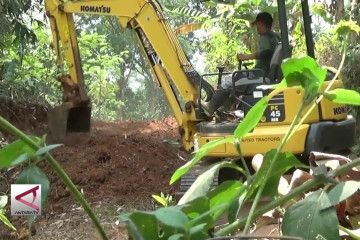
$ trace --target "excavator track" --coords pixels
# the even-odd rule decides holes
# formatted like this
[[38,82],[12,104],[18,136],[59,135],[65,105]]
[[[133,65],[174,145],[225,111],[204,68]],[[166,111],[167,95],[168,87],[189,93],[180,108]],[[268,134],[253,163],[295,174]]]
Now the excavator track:
[[[211,165],[215,162],[221,160],[218,158],[206,158],[202,160],[197,164],[191,168],[188,172],[188,173],[181,177],[180,182],[180,191],[176,192],[175,195],[176,201],[180,200],[180,199],[196,180],[201,173],[202,173]],[[213,182],[212,187],[214,187],[218,185],[218,174],[216,174]]]
[[[195,181],[200,174],[205,170],[205,167],[200,165],[195,165],[190,171],[181,178],[180,191],[185,193],[191,186]],[[214,180],[213,184],[212,186],[214,187],[218,185],[218,174],[216,174]]]

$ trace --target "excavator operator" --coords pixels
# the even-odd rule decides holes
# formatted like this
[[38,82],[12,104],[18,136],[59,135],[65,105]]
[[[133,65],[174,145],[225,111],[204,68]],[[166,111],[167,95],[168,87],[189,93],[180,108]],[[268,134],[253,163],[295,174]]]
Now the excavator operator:
[[[249,60],[256,60],[256,64],[254,69],[261,69],[265,77],[267,76],[270,66],[270,62],[275,49],[281,40],[279,34],[272,31],[273,18],[268,12],[262,12],[257,15],[256,20],[251,24],[256,26],[258,34],[259,34],[258,51],[254,53],[248,54],[238,53],[236,58],[240,61]],[[209,102],[202,102],[202,106],[206,115],[211,116],[231,95],[232,79],[231,75],[225,76],[219,89],[215,93]],[[250,77],[263,77],[255,75],[261,72],[261,71],[249,72],[253,75]],[[244,73],[244,79],[246,77]]]

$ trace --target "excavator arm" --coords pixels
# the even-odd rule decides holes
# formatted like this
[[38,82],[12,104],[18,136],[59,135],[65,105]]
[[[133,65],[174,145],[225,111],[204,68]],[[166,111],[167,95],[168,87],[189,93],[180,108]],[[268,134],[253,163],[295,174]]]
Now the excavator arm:
[[[50,131],[60,139],[65,137],[67,131],[90,131],[90,102],[85,89],[81,61],[75,29],[73,14],[91,14],[105,16],[113,16],[117,18],[120,25],[124,28],[130,28],[135,31],[146,59],[151,68],[152,74],[163,90],[179,126],[183,146],[190,151],[193,146],[193,136],[196,132],[195,125],[201,120],[195,112],[199,95],[199,90],[200,75],[196,72],[183,51],[160,5],[155,0],[102,0],[67,2],[56,0],[45,0],[46,13],[50,20],[51,28],[54,41],[54,46],[57,56],[57,63],[59,68],[64,66],[63,55],[65,58],[69,74],[61,74],[58,79],[62,84],[64,96],[64,101],[62,105],[53,109],[49,116]],[[180,106],[174,86],[185,102],[185,106]],[[205,85],[205,93],[212,95],[212,89],[210,85]]]

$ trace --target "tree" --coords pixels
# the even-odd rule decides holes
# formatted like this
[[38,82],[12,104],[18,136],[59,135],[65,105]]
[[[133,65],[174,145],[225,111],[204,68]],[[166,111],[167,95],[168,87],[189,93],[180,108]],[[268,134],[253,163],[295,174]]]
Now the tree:
[[37,28],[33,30],[37,37],[37,43],[35,44],[28,43],[21,56],[17,52],[18,48],[13,42],[14,36],[8,36],[2,39],[4,46],[0,51],[0,64],[2,70],[0,74],[0,95],[12,98],[12,99],[26,101],[31,101],[47,105],[59,103],[57,99],[61,99],[60,94],[56,87],[58,84],[55,80],[55,69],[51,66],[55,66],[55,57],[51,53],[48,35],[43,28]]
[[[43,26],[43,22],[35,18],[33,15],[34,11],[38,13],[42,11],[42,4],[43,0],[0,0],[0,22],[1,26],[0,37],[1,35],[0,43],[0,47],[5,43],[1,40],[5,37],[13,34],[16,37],[13,39],[13,43],[18,46],[18,52],[21,58],[24,49],[26,48],[26,44],[30,42],[30,43],[35,44],[36,40],[36,35],[32,29],[27,26],[31,26],[36,23],[36,25],[40,27]],[[18,16],[22,16],[26,14],[26,18]]]

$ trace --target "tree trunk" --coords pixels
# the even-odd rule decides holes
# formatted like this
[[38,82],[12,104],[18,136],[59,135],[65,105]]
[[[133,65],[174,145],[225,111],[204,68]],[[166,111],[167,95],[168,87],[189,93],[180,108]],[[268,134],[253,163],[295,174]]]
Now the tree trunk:
[[355,21],[359,23],[359,22],[356,15],[356,11],[358,8],[359,0],[352,0],[351,5],[351,9],[350,18]]
[[337,24],[340,20],[344,19],[345,14],[344,1],[345,0],[335,0],[335,20]]
[[[125,91],[127,86],[127,79],[125,75],[125,72],[126,68],[125,63],[121,63],[119,67],[120,71],[120,77],[118,83],[120,91],[119,96],[119,100],[125,103],[126,99]],[[120,109],[119,116],[120,114],[120,120],[124,120],[126,116],[125,106],[122,106]]]

